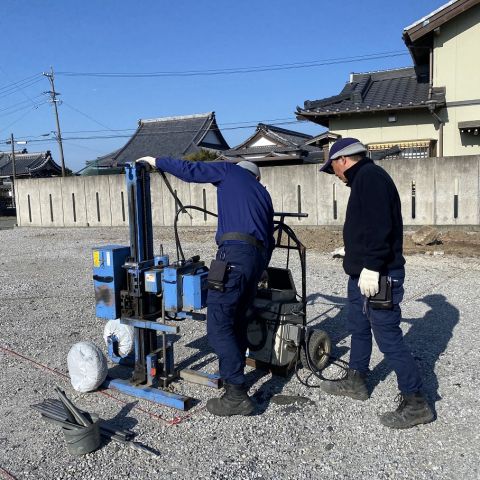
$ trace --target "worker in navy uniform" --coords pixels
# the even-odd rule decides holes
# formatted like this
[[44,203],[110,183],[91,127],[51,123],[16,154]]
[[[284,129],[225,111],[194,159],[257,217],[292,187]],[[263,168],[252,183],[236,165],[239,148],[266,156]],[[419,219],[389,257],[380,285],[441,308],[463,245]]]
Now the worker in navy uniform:
[[[341,138],[332,145],[328,160],[319,171],[335,175],[351,189],[343,231],[345,252],[343,266],[348,278],[348,324],[351,335],[351,346],[349,364],[346,376],[338,381],[323,381],[321,387],[328,394],[346,396],[359,400],[367,400],[369,395],[365,380],[368,371],[372,348],[372,331],[379,348],[396,374],[400,395],[400,402],[396,411],[384,413],[380,417],[381,423],[392,428],[407,428],[432,421],[435,416],[421,392],[422,383],[417,366],[411,353],[405,344],[400,326],[401,318],[400,304],[404,292],[403,285],[405,276],[403,251],[403,228],[400,199],[395,184],[389,175],[366,156],[366,147],[356,138]],[[379,292],[379,275],[386,275],[392,279],[392,309],[374,309],[368,300]]]
[[247,393],[244,374],[247,346],[247,322],[246,311],[252,303],[255,296],[258,283],[269,262],[274,245],[273,232],[273,209],[271,197],[265,187],[261,185],[259,168],[252,162],[242,161],[237,164],[222,162],[195,162],[165,158],[144,157],[136,161],[144,161],[152,167],[171,174],[186,182],[203,183],[212,183],[217,189],[218,225],[216,236],[218,248],[216,259],[227,262],[228,267],[224,283],[224,291],[209,290],[207,298],[207,333],[209,342],[218,357],[220,374],[225,386],[225,392],[222,397],[208,400],[207,409],[210,413],[221,416],[240,415],[250,415],[254,410],[254,405]]

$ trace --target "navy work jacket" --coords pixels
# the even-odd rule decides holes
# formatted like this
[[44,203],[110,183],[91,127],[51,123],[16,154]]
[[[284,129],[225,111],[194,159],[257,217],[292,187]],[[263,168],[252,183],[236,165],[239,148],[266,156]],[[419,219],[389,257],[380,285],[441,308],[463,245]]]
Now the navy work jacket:
[[250,235],[263,242],[269,259],[274,246],[273,231],[273,207],[270,195],[265,187],[256,179],[254,175],[245,169],[234,164],[225,162],[214,162],[188,161],[169,158],[157,158],[156,163],[157,168],[187,182],[200,183],[210,183],[217,187],[217,198],[218,224],[216,238],[217,245],[224,233],[237,232]]

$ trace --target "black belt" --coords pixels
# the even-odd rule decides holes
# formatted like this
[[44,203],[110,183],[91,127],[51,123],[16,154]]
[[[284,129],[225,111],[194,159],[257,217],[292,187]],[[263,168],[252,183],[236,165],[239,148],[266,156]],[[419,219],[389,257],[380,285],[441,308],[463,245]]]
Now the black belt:
[[233,240],[243,241],[252,245],[260,250],[264,250],[264,246],[263,242],[252,236],[248,234],[237,232],[230,232],[223,234],[219,241],[219,245],[222,245],[224,241]]

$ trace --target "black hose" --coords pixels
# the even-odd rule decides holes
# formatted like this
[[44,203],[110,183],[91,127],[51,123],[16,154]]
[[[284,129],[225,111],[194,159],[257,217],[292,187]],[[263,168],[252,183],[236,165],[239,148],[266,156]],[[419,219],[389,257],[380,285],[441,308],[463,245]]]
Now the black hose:
[[[344,375],[338,378],[331,379],[326,377],[321,373],[323,369],[321,370],[317,369],[313,364],[310,354],[309,347],[310,335],[307,335],[307,337],[302,344],[299,345],[298,348],[295,365],[295,374],[300,383],[305,386],[309,388],[319,388],[319,385],[313,385],[308,383],[309,379],[312,375],[323,381],[333,381],[333,382],[342,380],[346,377],[346,373],[348,369],[348,363],[341,359],[330,354],[326,353],[326,354],[331,361],[331,363],[339,367],[345,371]],[[300,377],[298,373],[298,360],[300,356],[300,349],[304,347],[305,355],[307,362],[307,366],[311,373],[307,378],[304,382]]]
[[175,240],[177,255],[177,261],[181,259],[185,261],[185,257],[181,245],[178,232],[178,226],[177,226],[179,215],[187,209],[191,209],[203,212],[214,217],[218,217],[218,215],[203,208],[192,205],[186,205],[188,206],[183,206],[177,210],[174,221],[174,228]]

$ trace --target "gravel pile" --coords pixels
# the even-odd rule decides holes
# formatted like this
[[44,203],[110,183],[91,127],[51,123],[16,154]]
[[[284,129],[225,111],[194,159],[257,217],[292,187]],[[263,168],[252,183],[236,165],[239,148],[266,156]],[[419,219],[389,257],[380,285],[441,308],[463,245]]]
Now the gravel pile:
[[[0,263],[0,478],[4,469],[16,478],[39,479],[197,478],[202,479],[316,479],[320,478],[425,479],[479,479],[480,431],[478,427],[480,381],[477,290],[480,283],[479,259],[421,255],[408,257],[403,329],[425,379],[425,391],[439,417],[434,423],[403,431],[392,431],[379,424],[377,414],[395,407],[396,379],[376,347],[372,356],[369,384],[373,391],[370,401],[362,402],[322,395],[318,389],[305,387],[294,377],[282,378],[249,369],[248,380],[259,408],[253,417],[214,418],[204,408],[206,399],[220,392],[180,381],[174,384],[174,390],[199,400],[189,412],[180,412],[114,392],[81,394],[72,389],[67,375],[66,358],[72,343],[90,339],[103,348],[103,321],[95,319],[90,253],[93,246],[111,243],[129,244],[127,228],[86,229],[17,229],[0,231],[1,250]],[[137,440],[160,452],[155,459],[112,442],[82,458],[69,457],[60,430],[43,422],[28,406],[54,396],[54,385],[60,385],[77,405],[138,433]],[[346,331],[345,292],[346,279],[339,260],[310,249],[307,253],[308,320],[331,334],[335,354],[347,359],[350,341]],[[196,321],[182,321],[175,360],[183,366],[200,366],[209,373],[217,370],[216,359],[206,342],[206,324]],[[208,263],[215,253],[212,232],[184,229],[182,235],[186,255],[200,254]],[[155,237],[163,240],[165,252],[174,254],[172,229],[157,229]],[[304,400],[292,403],[276,401],[275,394],[299,396]],[[299,264],[295,258],[291,266],[299,288]],[[274,254],[273,265],[284,266],[283,253]],[[325,375],[339,375],[337,367],[329,367]],[[308,372],[300,370],[303,379]]]

